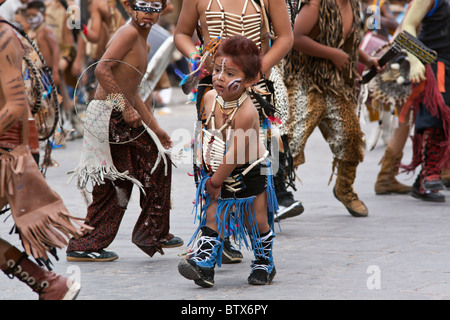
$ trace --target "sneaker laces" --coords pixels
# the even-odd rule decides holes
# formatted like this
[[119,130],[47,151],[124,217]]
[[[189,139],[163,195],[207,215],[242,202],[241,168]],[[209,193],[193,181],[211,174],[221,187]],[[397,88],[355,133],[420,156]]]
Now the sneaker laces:
[[191,259],[196,262],[207,260],[213,255],[214,248],[219,245],[220,245],[220,241],[213,237],[205,236],[201,236],[198,240],[192,250],[192,257]]
[[262,270],[268,273],[269,272],[270,262],[268,259],[265,259],[260,257],[256,260],[252,261],[252,263],[251,268],[252,272],[256,270]]
[[253,271],[259,269],[268,272],[271,262],[271,257],[273,240],[274,236],[273,231],[269,231],[271,232],[265,236],[261,238],[262,251],[263,255],[261,255],[261,250],[257,250],[259,251],[259,253],[255,253],[256,260],[252,261],[252,266],[251,266]]

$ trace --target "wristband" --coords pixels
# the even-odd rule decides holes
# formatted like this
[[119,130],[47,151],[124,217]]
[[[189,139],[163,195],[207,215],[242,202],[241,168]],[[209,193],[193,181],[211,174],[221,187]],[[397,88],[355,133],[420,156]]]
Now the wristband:
[[198,51],[194,52],[192,52],[189,56],[189,60],[191,60],[191,57],[196,54],[197,55],[199,55],[200,56]]

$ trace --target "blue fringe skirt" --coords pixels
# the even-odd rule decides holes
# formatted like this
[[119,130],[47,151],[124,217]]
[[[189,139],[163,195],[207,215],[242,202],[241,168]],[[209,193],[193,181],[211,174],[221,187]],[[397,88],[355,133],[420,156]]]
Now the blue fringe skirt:
[[[240,246],[245,245],[248,249],[257,252],[263,252],[263,249],[256,220],[254,202],[257,195],[261,193],[260,190],[255,190],[256,194],[249,195],[252,190],[244,190],[244,197],[239,197],[239,193],[235,193],[232,197],[223,198],[224,191],[221,192],[218,201],[215,221],[218,228],[218,232],[221,237],[228,235],[233,234],[236,242]],[[278,205],[273,182],[273,176],[270,159],[265,159],[262,166],[258,166],[252,169],[246,176],[242,177],[245,189],[250,188],[253,179],[261,179],[261,174],[265,175],[266,181],[265,189],[267,196],[267,213],[268,223],[274,233],[274,218],[278,209]],[[192,237],[189,243],[190,244],[199,236],[200,230],[206,223],[206,212],[211,203],[211,199],[206,189],[206,183],[212,177],[202,169],[200,178],[197,188],[193,211],[195,214],[195,221],[200,220],[199,225]],[[217,264],[221,266],[222,247],[219,252]],[[254,170],[260,170],[260,175],[254,175]],[[247,235],[251,240],[250,244],[247,239]],[[267,169],[262,173],[262,168]],[[235,171],[230,175],[235,176]]]

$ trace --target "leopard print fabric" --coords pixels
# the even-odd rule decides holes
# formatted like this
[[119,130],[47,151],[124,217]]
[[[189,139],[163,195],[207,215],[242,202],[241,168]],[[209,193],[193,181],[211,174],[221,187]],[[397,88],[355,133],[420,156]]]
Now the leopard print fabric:
[[360,127],[356,112],[356,105],[349,102],[341,96],[337,96],[330,94],[325,94],[314,91],[307,92],[301,85],[297,90],[291,92],[290,99],[295,101],[297,107],[295,111],[295,116],[291,117],[288,124],[290,135],[288,136],[290,149],[294,160],[294,167],[296,168],[305,162],[305,158],[304,151],[307,140],[317,126],[319,128],[324,138],[327,142],[335,158],[344,161],[363,161],[364,155],[364,136]]

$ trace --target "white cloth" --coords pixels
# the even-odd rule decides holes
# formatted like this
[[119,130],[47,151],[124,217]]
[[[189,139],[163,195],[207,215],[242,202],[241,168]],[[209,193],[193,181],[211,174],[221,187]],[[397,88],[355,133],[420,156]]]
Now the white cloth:
[[77,187],[80,189],[85,189],[89,178],[94,185],[105,184],[104,179],[108,179],[113,181],[117,179],[128,179],[137,185],[143,191],[141,183],[137,180],[128,174],[128,171],[120,173],[114,165],[110,151],[109,140],[109,121],[113,107],[102,100],[92,100],[89,104],[86,110],[86,116],[84,124],[85,128],[84,133],[84,138],[81,157],[79,165],[73,170],[67,173],[71,176],[69,182],[75,177],[77,177]]

